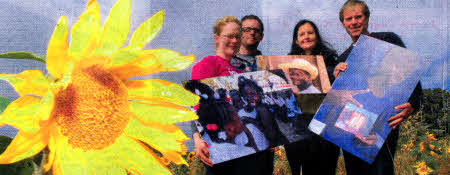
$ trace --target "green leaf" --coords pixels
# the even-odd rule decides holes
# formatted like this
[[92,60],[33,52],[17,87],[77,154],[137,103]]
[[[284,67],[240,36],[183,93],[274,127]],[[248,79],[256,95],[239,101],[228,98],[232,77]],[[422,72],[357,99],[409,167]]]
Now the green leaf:
[[[32,163],[32,159],[25,159],[25,160],[11,164],[0,165],[0,174],[6,174],[25,175],[31,175],[33,171]],[[10,137],[0,135],[0,154],[4,152],[12,140],[12,138],[8,138]]]
[[13,139],[7,136],[0,135],[0,154],[4,152],[12,140]]
[[6,107],[13,101],[9,99],[8,98],[2,97],[1,97],[0,95],[0,113],[2,113]]
[[16,51],[18,52],[14,52],[0,53],[0,58],[4,58],[19,59],[27,59],[39,61],[44,63],[46,62],[44,58],[35,54],[34,54],[30,52],[20,51]]

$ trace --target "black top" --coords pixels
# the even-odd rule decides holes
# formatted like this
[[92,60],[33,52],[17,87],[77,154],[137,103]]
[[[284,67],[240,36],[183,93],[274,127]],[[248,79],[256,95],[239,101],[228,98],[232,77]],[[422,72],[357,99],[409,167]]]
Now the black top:
[[[382,40],[401,47],[406,48],[405,44],[403,42],[400,37],[396,34],[391,32],[373,32],[375,33],[370,33],[369,36]],[[413,92],[408,101],[408,103],[409,101],[414,109],[414,112],[417,112],[420,107],[421,101],[423,97],[422,87],[420,81],[419,82]],[[337,61],[340,62],[345,62],[353,48],[353,44],[348,48],[339,56]]]

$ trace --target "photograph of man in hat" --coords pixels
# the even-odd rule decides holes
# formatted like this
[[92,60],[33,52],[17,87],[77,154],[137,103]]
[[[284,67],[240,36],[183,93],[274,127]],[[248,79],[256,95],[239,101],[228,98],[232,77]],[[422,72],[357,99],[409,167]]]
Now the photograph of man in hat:
[[321,91],[313,85],[313,81],[314,79],[315,81],[318,76],[318,70],[316,66],[312,65],[309,61],[302,59],[295,59],[290,62],[284,63],[279,65],[279,68],[283,69],[283,71],[287,74],[295,88],[299,88],[298,89],[302,94],[313,93],[321,93]]

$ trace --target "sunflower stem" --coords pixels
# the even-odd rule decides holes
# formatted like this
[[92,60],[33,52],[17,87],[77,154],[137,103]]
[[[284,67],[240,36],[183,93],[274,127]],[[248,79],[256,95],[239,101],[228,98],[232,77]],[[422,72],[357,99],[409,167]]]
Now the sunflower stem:
[[43,168],[46,163],[48,160],[48,152],[49,152],[48,148],[45,148],[41,153],[36,155],[35,158],[36,161],[39,161],[39,156],[40,158],[40,162],[38,166],[35,161],[32,161],[33,169],[34,169],[32,175],[44,175],[45,173],[44,168]]
[[32,163],[33,168],[33,172],[32,175],[42,175],[42,173],[40,173],[38,165],[33,161],[31,161]]

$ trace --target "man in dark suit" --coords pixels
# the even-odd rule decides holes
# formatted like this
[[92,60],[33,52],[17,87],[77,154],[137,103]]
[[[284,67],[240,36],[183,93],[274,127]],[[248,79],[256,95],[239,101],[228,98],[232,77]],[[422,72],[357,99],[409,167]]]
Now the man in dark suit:
[[[390,174],[394,175],[394,165],[393,161],[396,149],[399,133],[399,129],[398,127],[402,121],[420,108],[420,101],[422,94],[422,89],[419,82],[409,100],[407,103],[399,105],[394,108],[402,111],[396,115],[393,116],[388,120],[389,124],[393,129],[387,138],[384,144],[373,163],[369,164],[355,156],[345,151],[344,152],[344,156],[347,173],[350,175],[357,174],[384,174],[382,175]],[[374,32],[370,33],[368,29],[370,13],[368,6],[365,2],[357,0],[349,0],[342,6],[339,16],[341,22],[353,41],[352,45],[339,56],[338,60],[339,64],[335,67],[334,76],[338,77],[341,72],[346,71],[348,64],[345,62],[351,51],[356,44],[361,34],[367,35],[402,47],[406,47],[403,42],[397,34],[390,32]]]

